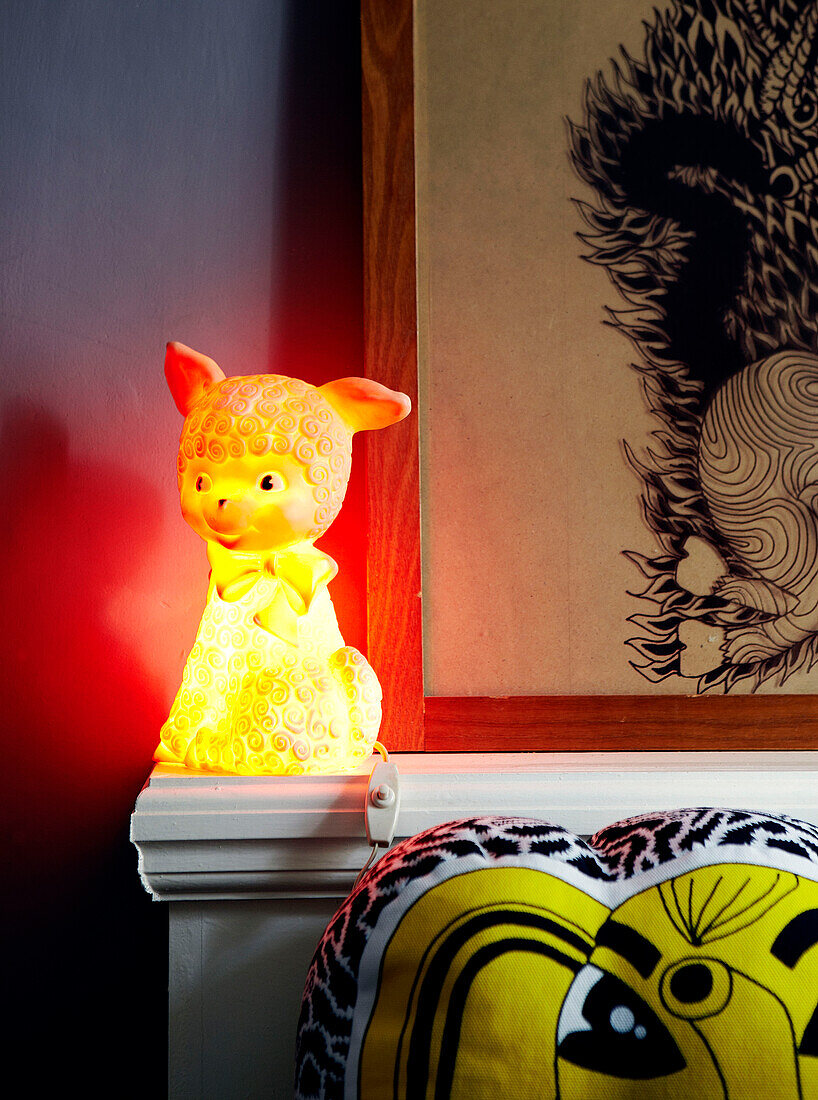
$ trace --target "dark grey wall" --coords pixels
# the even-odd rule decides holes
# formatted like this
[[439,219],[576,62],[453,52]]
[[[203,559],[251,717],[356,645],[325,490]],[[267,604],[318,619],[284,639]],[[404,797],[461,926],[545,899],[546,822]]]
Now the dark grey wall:
[[[93,1094],[161,1096],[164,1078],[166,913],[143,895],[127,836],[128,820],[201,612],[207,571],[203,548],[179,517],[174,467],[180,420],[164,387],[162,364],[165,340],[181,339],[219,360],[228,374],[273,370],[318,379],[357,372],[361,351],[359,35],[357,4],[339,0],[4,0],[0,15],[0,476],[6,506],[0,557],[4,577],[0,637],[5,837],[12,843],[4,890],[12,912],[7,938],[13,995],[33,1095],[60,1084]],[[113,1050],[117,1077],[106,1076],[100,1051]]]

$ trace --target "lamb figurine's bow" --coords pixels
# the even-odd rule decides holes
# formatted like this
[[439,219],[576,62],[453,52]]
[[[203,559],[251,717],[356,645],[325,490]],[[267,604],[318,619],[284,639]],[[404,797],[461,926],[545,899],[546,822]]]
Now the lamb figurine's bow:
[[259,626],[292,645],[298,645],[297,625],[300,618],[307,614],[317,593],[329,583],[338,572],[337,563],[328,555],[311,546],[276,552],[266,557],[261,563],[243,570],[224,584],[216,583],[219,596],[228,602],[248,598],[252,591],[253,616]]

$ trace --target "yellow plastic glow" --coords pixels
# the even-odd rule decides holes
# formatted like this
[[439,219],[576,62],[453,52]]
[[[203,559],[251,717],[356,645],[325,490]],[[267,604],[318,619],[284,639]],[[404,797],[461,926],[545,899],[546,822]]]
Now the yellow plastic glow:
[[327,586],[338,570],[334,561],[312,545],[339,513],[349,477],[353,432],[392,424],[409,413],[410,399],[367,379],[347,378],[320,387],[275,374],[227,378],[213,361],[179,344],[169,344],[165,367],[171,392],[185,418],[177,463],[183,517],[207,543],[211,574],[206,607],[154,759],[182,763],[192,768],[241,774],[293,774],[339,772],[353,768],[371,754],[381,720],[381,688],[373,671],[360,651],[343,643]]

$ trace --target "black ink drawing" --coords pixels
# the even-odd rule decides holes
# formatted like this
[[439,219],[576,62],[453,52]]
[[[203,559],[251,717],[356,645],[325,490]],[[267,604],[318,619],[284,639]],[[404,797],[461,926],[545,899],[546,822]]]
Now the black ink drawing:
[[[695,622],[721,638],[721,657],[697,679],[698,691],[748,689],[811,667],[818,657],[818,48],[818,3],[805,0],[675,0],[647,22],[642,60],[623,54],[607,83],[600,74],[587,84],[583,124],[570,126],[571,157],[578,173],[596,192],[595,204],[577,203],[588,229],[580,238],[591,248],[585,259],[604,266],[627,307],[608,311],[609,322],[632,341],[649,408],[660,423],[641,457],[626,445],[627,459],[642,479],[644,516],[662,549],[653,558],[626,551],[649,582],[637,595],[651,603],[650,613],[631,616],[639,634],[628,642],[640,655],[632,664],[653,683],[682,674],[683,634]],[[701,592],[685,586],[681,564],[702,545],[723,562],[723,575]]]

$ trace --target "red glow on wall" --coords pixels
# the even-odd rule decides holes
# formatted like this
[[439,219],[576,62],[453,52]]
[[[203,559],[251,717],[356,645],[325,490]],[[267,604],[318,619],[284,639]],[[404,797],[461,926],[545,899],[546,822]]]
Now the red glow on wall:
[[127,651],[106,623],[105,594],[125,580],[139,555],[146,552],[157,535],[158,515],[154,492],[128,471],[71,453],[67,429],[46,411],[22,404],[6,407],[0,439],[0,477],[5,488],[7,531],[0,550],[5,585],[0,640],[0,662],[3,668],[2,708],[5,724],[4,763],[10,763],[14,779],[4,804],[12,859],[6,897],[32,911],[71,883],[79,887],[93,861],[88,854],[105,845],[121,824],[123,811],[145,771],[152,747],[151,733],[162,719],[161,706],[137,653]]
[[[167,699],[149,672],[144,657],[114,631],[106,618],[106,602],[150,561],[175,551],[160,544],[162,505],[155,488],[138,475],[138,438],[124,446],[122,465],[102,461],[56,412],[24,402],[6,405],[0,436],[0,469],[9,524],[0,551],[6,584],[0,634],[6,743],[3,755],[16,779],[3,809],[10,846],[7,895],[20,914],[35,915],[57,893],[80,890],[97,857],[127,820],[135,796],[148,773],[157,735],[166,714]],[[297,256],[290,253],[282,277],[285,289],[276,312],[270,361],[258,367],[300,375],[315,384],[362,369],[360,228],[353,188],[331,213],[319,211],[321,186],[317,181],[312,194],[292,195],[299,247]],[[341,565],[331,593],[346,640],[366,652],[365,513],[364,440],[358,440],[345,507],[319,545]],[[162,343],[157,343],[155,400],[170,401],[161,381]],[[173,479],[177,440],[174,435],[167,447],[169,478]],[[196,635],[192,619],[189,646]]]

